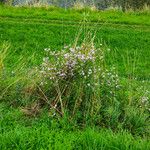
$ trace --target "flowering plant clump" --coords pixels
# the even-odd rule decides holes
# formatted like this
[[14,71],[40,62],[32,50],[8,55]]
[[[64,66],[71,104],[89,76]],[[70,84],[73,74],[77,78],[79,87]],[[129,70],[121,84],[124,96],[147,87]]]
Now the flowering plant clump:
[[80,46],[65,46],[62,50],[58,52],[54,52],[47,48],[45,50],[47,54],[43,59],[40,72],[43,78],[41,82],[41,86],[47,85],[51,93],[49,99],[51,99],[51,103],[55,105],[55,107],[63,115],[65,111],[69,112],[73,115],[77,115],[77,112],[81,112],[81,115],[84,119],[88,116],[93,116],[101,112],[100,111],[101,105],[108,102],[111,95],[111,99],[116,96],[115,91],[119,90],[120,87],[118,75],[115,72],[115,68],[107,69],[105,63],[104,50],[101,48],[95,48],[93,43],[84,43]]
[[49,77],[50,80],[63,79],[72,78],[78,76],[76,75],[81,76],[84,78],[86,78],[92,74],[92,66],[87,70],[87,67],[85,70],[85,64],[92,63],[90,64],[94,63],[94,62],[96,58],[95,53],[96,51],[94,47],[95,46],[87,47],[84,45],[80,46],[82,47],[76,46],[78,47],[73,47],[65,46],[63,50],[60,52],[51,52],[50,49],[45,49],[49,56],[43,58],[42,69],[41,73],[46,77]]

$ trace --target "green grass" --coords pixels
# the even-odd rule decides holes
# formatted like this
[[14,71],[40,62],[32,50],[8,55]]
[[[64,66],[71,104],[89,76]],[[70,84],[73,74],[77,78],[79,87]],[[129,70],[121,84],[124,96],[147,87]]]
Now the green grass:
[[6,104],[2,103],[0,105],[0,114],[1,112],[0,121],[1,126],[0,131],[0,147],[2,150],[13,149],[21,150],[30,149],[52,149],[61,150],[82,149],[95,150],[99,149],[106,150],[114,150],[118,149],[125,150],[149,150],[150,146],[150,142],[146,139],[142,139],[141,137],[133,137],[130,133],[123,131],[117,132],[119,133],[114,133],[110,130],[99,129],[95,128],[86,128],[82,130],[78,130],[75,126],[65,123],[65,121],[58,121],[51,118],[46,114],[48,113],[43,113],[41,117],[35,118],[30,119],[22,114],[19,109],[8,107]]
[[[51,20],[58,20],[62,19],[72,21],[79,21],[83,19],[84,14],[89,17],[87,18],[91,21],[110,22],[114,23],[129,24],[148,25],[150,25],[149,16],[149,12],[130,12],[124,13],[120,11],[115,11],[111,10],[107,11],[91,11],[88,9],[77,10],[71,9],[64,10],[64,9],[53,7],[46,7],[38,8],[30,7],[32,8],[27,7],[17,8],[11,7],[1,6],[0,16],[3,18],[4,17],[19,18],[30,19],[34,19]],[[86,11],[86,15],[85,13]]]
[[[150,63],[149,59],[150,53],[150,29],[149,12],[129,12],[125,13],[117,11],[102,11],[96,12],[87,10],[66,10],[58,8],[28,8],[24,7],[20,8],[8,7],[0,6],[0,93],[0,142],[0,149],[109,149],[137,149],[146,150],[150,149],[149,132],[145,130],[149,125],[148,119],[149,115],[142,110],[138,111],[140,105],[136,104],[141,96],[145,96],[145,90],[150,91]],[[122,83],[124,87],[119,98],[112,107],[107,106],[104,112],[104,120],[97,125],[92,127],[85,124],[80,126],[76,121],[71,123],[59,117],[55,119],[50,117],[48,108],[44,107],[40,116],[32,117],[24,116],[20,108],[32,103],[38,99],[36,92],[32,94],[32,89],[37,81],[37,79],[29,74],[33,68],[39,66],[42,62],[42,60],[45,55],[44,48],[50,47],[54,51],[60,51],[66,45],[73,44],[80,30],[82,30],[78,43],[81,43],[87,34],[88,29],[93,35],[96,31],[96,37],[94,42],[97,48],[102,43],[104,47],[112,49],[105,53],[107,68],[111,68],[113,64],[117,69]],[[125,119],[120,125],[115,119],[121,106],[124,113]],[[5,54],[2,49],[8,45],[6,54],[6,58],[4,59]],[[24,93],[27,87],[31,88],[31,93]],[[2,65],[5,71],[1,70]]]
[[[3,17],[0,21],[1,28],[0,29],[1,36],[0,39],[1,45],[4,41],[8,41],[11,45],[11,49],[16,52],[14,53],[17,55],[22,53],[27,58],[34,53],[37,61],[35,62],[39,63],[43,54],[43,49],[50,46],[52,50],[59,50],[64,44],[68,44],[72,43],[76,37],[77,32],[78,34],[80,26],[76,19],[72,17],[70,12],[60,13],[63,17],[59,16],[59,9],[53,10],[51,15],[48,10],[38,8],[40,9],[15,8],[3,8],[1,10],[0,17]],[[144,24],[144,20],[140,19],[138,26],[132,25],[124,25],[123,21],[121,26],[121,24],[117,24],[111,21],[110,20],[111,24],[107,24],[109,17],[105,19],[103,24],[94,24],[89,23],[89,26],[85,27],[93,32],[97,29],[96,39],[95,43],[98,45],[101,39],[106,42],[106,43],[112,50],[111,55],[116,54],[115,60],[112,61],[117,63],[122,73],[125,69],[123,66],[123,60],[120,56],[120,54],[127,58],[127,51],[131,57],[133,56],[135,51],[137,51],[137,57],[139,58],[137,63],[136,70],[136,75],[144,79],[149,79],[149,70],[148,66],[150,65],[149,60],[150,50],[149,52],[150,46],[150,33],[149,26],[144,26],[140,21],[142,20]],[[106,14],[112,14],[107,12],[97,12],[98,17],[96,19],[100,19]],[[47,16],[45,20],[43,15],[39,21],[38,17],[45,11],[48,12]],[[14,63],[18,58],[16,55],[15,59],[9,59]],[[58,16],[57,20],[51,20],[53,16]],[[130,14],[126,16],[130,17],[130,21],[134,20]],[[80,14],[81,18],[79,20],[83,19],[83,15]],[[91,21],[90,17],[87,17],[89,21]],[[65,21],[65,18],[68,18],[68,21]],[[16,15],[21,16],[23,17],[17,17]],[[150,15],[145,15],[146,18]],[[9,13],[12,15],[5,15]],[[83,33],[82,37],[84,37],[84,31]],[[125,20],[129,23],[128,19]],[[137,20],[138,16],[135,17]],[[117,14],[119,12],[114,12]],[[27,20],[24,18],[28,18]],[[50,19],[47,18],[50,17]]]

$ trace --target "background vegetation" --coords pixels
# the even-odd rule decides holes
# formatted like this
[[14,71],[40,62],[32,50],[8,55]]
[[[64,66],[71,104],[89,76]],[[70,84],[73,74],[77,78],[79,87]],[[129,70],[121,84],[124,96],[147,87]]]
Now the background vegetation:
[[149,0],[1,0],[2,3],[5,3],[11,5],[18,5],[26,4],[28,5],[41,4],[39,5],[44,4],[56,6],[65,7],[71,7],[77,4],[81,6],[83,5],[86,6],[93,6],[97,8],[97,9],[101,9],[103,10],[108,8],[111,7],[117,8],[117,7],[123,10],[124,12],[127,9],[131,9],[135,10],[138,9],[142,9],[145,5],[149,6],[150,4]]

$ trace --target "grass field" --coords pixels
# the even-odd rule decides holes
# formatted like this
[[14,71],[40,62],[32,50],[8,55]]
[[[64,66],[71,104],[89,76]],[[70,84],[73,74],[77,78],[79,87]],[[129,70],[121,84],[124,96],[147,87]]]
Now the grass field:
[[19,110],[21,109],[11,108],[2,103],[0,105],[1,120],[0,121],[1,126],[0,133],[0,145],[1,149],[18,149],[16,150],[25,149],[56,149],[60,150],[71,149],[93,149],[114,150],[119,149],[124,150],[128,149],[137,150],[149,150],[150,144],[147,138],[133,137],[129,132],[123,131],[118,132],[114,133],[110,130],[95,128],[86,128],[81,130],[74,126],[68,123],[64,120],[59,121],[49,117],[47,113],[43,113],[41,118],[29,118],[24,116]]
[[[1,7],[0,15],[1,19],[1,44],[3,41],[7,41],[11,43],[11,47],[15,53],[17,55],[21,53],[27,57],[34,53],[38,61],[42,55],[44,48],[50,46],[52,50],[56,50],[61,48],[66,44],[72,44],[78,34],[81,23],[84,18],[83,12],[78,12],[61,10],[41,9],[36,10],[35,8],[31,9],[23,8],[5,8]],[[150,33],[149,27],[150,23],[148,18],[149,14],[144,15],[142,13],[139,15],[135,13],[124,14],[120,12],[103,12],[101,13],[91,12],[96,18],[95,23],[91,23],[93,16],[87,12],[90,16],[85,17],[88,22],[85,30],[91,29],[91,32],[97,31],[96,36],[96,42],[97,46],[101,40],[107,44],[113,51],[117,51],[116,60],[122,70],[124,70],[123,66],[123,61],[119,54],[123,54],[126,58],[128,54],[133,57],[135,51],[137,51],[138,62],[136,74],[141,78],[148,79],[149,77],[149,52],[150,46],[149,42],[150,36],[149,31]],[[15,62],[18,57],[12,59]],[[77,20],[72,14],[73,15],[78,16]],[[85,32],[83,32],[82,38],[84,37]],[[123,19],[119,19],[121,15]]]
[[[91,11],[87,9],[81,10],[76,10],[70,9],[66,10],[52,7],[44,8],[8,7],[0,5],[0,83],[0,149],[90,149],[122,149],[129,149],[150,150],[149,134],[150,122],[149,118],[150,108],[150,63],[149,59],[150,53],[150,12],[128,12],[124,13],[119,11]],[[40,66],[45,55],[44,49],[50,47],[51,51],[59,52],[65,45],[74,44],[77,36],[81,32],[78,42],[79,46],[81,44],[89,32],[95,36],[94,43],[97,48],[101,47],[105,49],[105,68],[116,67],[123,88],[120,90],[115,99],[110,96],[107,103],[106,93],[108,89],[104,91],[104,95],[101,101],[103,105],[100,110],[100,121],[93,123],[85,123],[85,119],[81,124],[82,119],[69,121],[68,117],[51,117],[49,107],[44,105],[40,110],[40,115],[26,116],[23,111],[26,106],[31,105],[39,99],[37,94],[37,90],[35,86],[35,82],[39,84],[38,79],[29,75],[32,69]],[[79,93],[83,86],[78,86],[80,82],[79,79],[73,83],[78,85],[74,87],[73,93]],[[45,86],[44,88],[46,96],[51,99],[50,91]],[[92,93],[87,87],[84,93]],[[73,100],[76,95],[72,96],[68,98]],[[142,98],[146,98],[144,102],[140,102]],[[81,106],[81,113],[84,109],[84,106]],[[66,95],[61,95],[65,100]],[[86,94],[83,98],[86,99]],[[70,107],[73,105],[70,102]]]

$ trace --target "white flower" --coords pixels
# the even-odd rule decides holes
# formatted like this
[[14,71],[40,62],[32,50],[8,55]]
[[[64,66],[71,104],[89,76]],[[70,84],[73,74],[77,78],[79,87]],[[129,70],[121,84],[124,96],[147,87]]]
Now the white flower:
[[116,88],[119,88],[121,86],[117,85],[116,84]]
[[86,85],[90,87],[91,86],[89,82],[88,84]]
[[62,73],[58,76],[63,77],[67,75],[64,73]]
[[10,73],[14,75],[16,73],[14,71],[10,71],[12,72]]
[[70,52],[74,53],[75,51],[75,49],[73,48],[68,49],[70,50]]
[[69,54],[67,53],[65,54],[64,55],[64,56],[66,59],[69,58]]
[[148,103],[149,98],[144,96],[143,96],[141,100],[142,103]]
[[53,68],[49,68],[46,70],[50,70],[48,71],[55,69]]
[[68,47],[69,46],[64,46],[64,49],[67,49]]
[[48,52],[49,50],[50,52],[50,48],[45,48],[44,51]]
[[49,57],[44,57],[43,60],[45,62],[47,62],[49,59]]
[[95,54],[95,50],[93,49],[89,52],[91,52],[91,54]]
[[81,55],[80,58],[81,60],[85,60],[85,55]]
[[44,85],[43,81],[42,83],[41,81],[40,85]]
[[101,68],[98,68],[98,71],[101,71]]
[[92,69],[89,69],[89,72],[92,72]]
[[78,46],[75,48],[78,50],[81,48]]
[[81,73],[84,77],[85,74],[84,71],[82,69]]
[[92,70],[90,68],[88,71],[89,76],[91,73],[92,75]]

